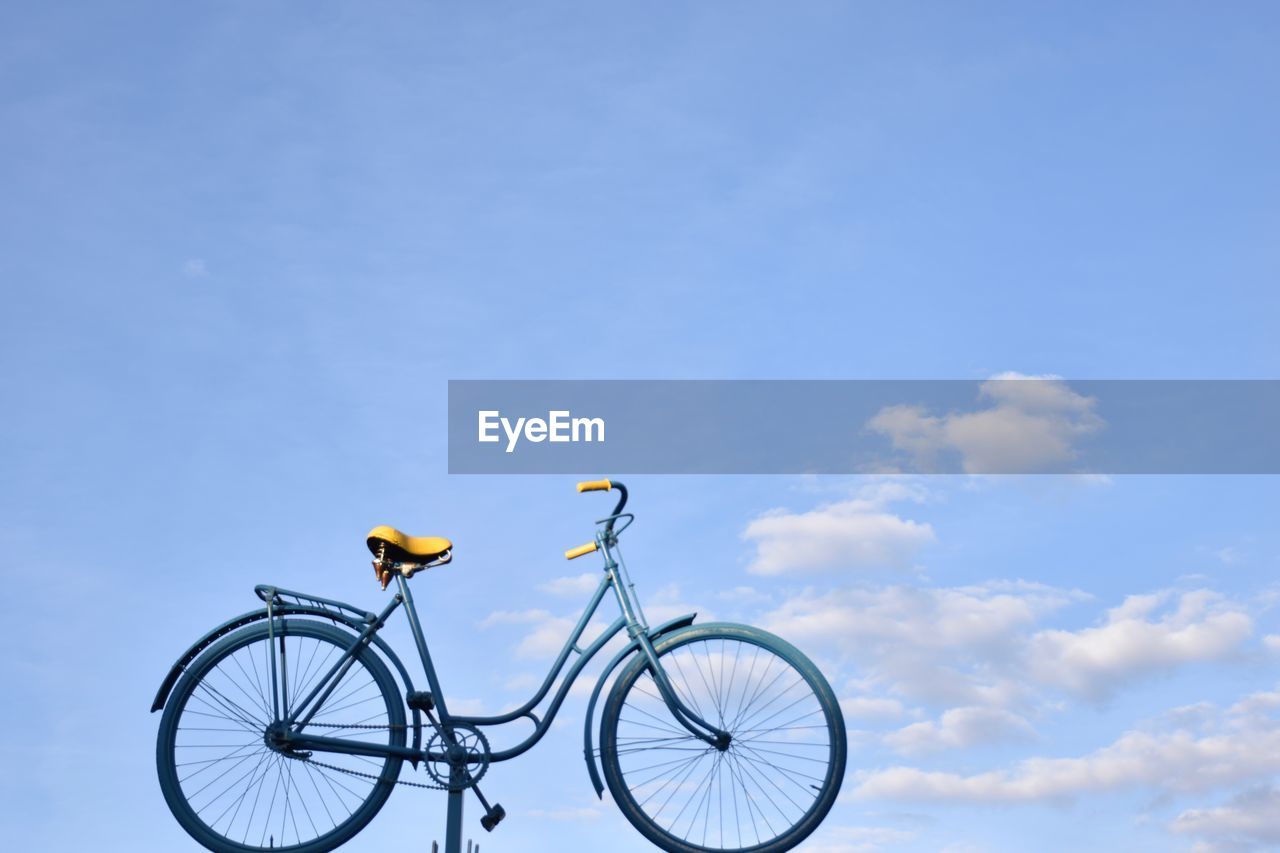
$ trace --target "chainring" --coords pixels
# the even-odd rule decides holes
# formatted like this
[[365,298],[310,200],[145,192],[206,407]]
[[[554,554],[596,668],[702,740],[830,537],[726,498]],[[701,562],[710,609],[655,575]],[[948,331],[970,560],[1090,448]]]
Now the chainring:
[[461,791],[476,785],[486,772],[490,762],[490,747],[486,737],[475,725],[454,722],[451,727],[457,747],[450,746],[438,729],[428,741],[427,751],[445,754],[452,752],[458,757],[459,778],[455,779],[453,772],[455,766],[454,762],[428,759],[424,760],[425,770],[442,787],[451,791]]

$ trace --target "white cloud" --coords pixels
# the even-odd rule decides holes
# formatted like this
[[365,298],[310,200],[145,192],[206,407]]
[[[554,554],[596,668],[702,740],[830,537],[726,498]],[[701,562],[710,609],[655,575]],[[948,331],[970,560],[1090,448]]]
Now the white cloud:
[[948,709],[937,721],[926,721],[912,724],[885,735],[885,742],[897,752],[910,755],[933,752],[947,749],[964,748],[1014,739],[1025,739],[1035,734],[1031,726],[1022,716],[1000,708],[971,706]]
[[983,410],[934,415],[922,406],[904,405],[885,407],[868,421],[868,428],[888,437],[894,449],[910,455],[916,467],[928,471],[948,469],[947,456],[959,455],[961,469],[967,473],[1022,473],[1063,470],[1076,456],[1076,442],[1099,431],[1106,423],[1094,412],[1096,400],[1073,392],[1059,377],[1004,373],[979,385],[979,396],[989,404]]
[[[517,611],[495,611],[486,616],[479,624],[482,629],[502,625],[523,625],[530,626],[515,646],[515,657],[520,660],[547,660],[553,658],[562,650],[582,614],[558,616],[545,609],[528,609]],[[672,618],[692,612],[698,612],[699,608],[681,599],[679,586],[672,584],[655,590],[645,598],[644,611],[650,625],[657,625]],[[594,641],[609,625],[597,615],[586,626],[581,639],[583,648]],[[625,635],[624,631],[616,635],[600,652],[604,659],[622,645]],[[701,611],[702,621],[711,621],[714,617],[709,612]]]
[[539,585],[538,590],[554,595],[565,597],[577,597],[589,595],[595,592],[601,581],[603,575],[599,572],[590,572],[579,575],[560,577]]
[[1178,833],[1203,839],[1204,843],[1197,848],[1203,850],[1247,850],[1274,849],[1280,845],[1280,790],[1271,785],[1263,785],[1237,795],[1224,805],[1205,809],[1184,810],[1173,822],[1171,828]]
[[903,703],[895,699],[883,697],[853,697],[840,699],[840,705],[846,719],[873,723],[900,720],[906,713]]
[[[517,659],[530,660],[542,660],[552,658],[561,651],[576,625],[578,617],[549,617],[537,623],[533,629],[523,637],[517,645],[515,651]],[[584,636],[588,642],[602,632],[606,624],[598,620],[592,620],[585,629]]]
[[601,809],[588,807],[580,808],[566,808],[549,810],[537,809],[528,809],[523,812],[531,817],[559,821],[577,822],[582,821],[593,821],[599,819],[603,813]]
[[751,521],[742,534],[744,539],[756,543],[756,553],[747,570],[756,575],[777,575],[799,572],[862,568],[906,568],[919,548],[936,540],[931,525],[902,518],[886,510],[886,504],[906,499],[921,500],[923,493],[904,484],[885,482],[866,487],[854,498],[825,505],[811,511],[798,513],[782,510],[766,513]]
[[495,625],[512,624],[524,624],[541,622],[553,616],[549,611],[539,609],[530,609],[521,611],[494,611],[487,615],[478,625],[482,628],[487,628]]
[[526,692],[530,693],[542,683],[544,676],[540,676],[529,673],[521,673],[507,679],[504,683],[504,689],[511,691]]
[[1280,634],[1270,634],[1263,637],[1263,643],[1266,649],[1273,653],[1280,654]]
[[1131,731],[1104,747],[1079,758],[1030,758],[1012,768],[967,775],[899,766],[864,774],[854,793],[857,797],[970,802],[1010,802],[1052,800],[1129,788],[1145,788],[1170,793],[1198,792],[1266,780],[1280,771],[1280,721],[1262,712],[1280,701],[1280,693],[1250,696],[1224,713],[1212,732],[1200,734],[1180,728],[1165,732]]
[[466,716],[477,716],[490,713],[487,704],[479,698],[471,697],[467,698],[451,698],[447,700],[448,709],[451,714]]
[[1240,550],[1231,546],[1225,546],[1213,552],[1217,559],[1225,565],[1232,565],[1241,561],[1244,555]]
[[804,849],[810,853],[872,853],[885,849],[885,845],[902,845],[914,839],[914,833],[889,827],[859,826],[836,826],[823,828],[804,844]]
[[810,650],[832,650],[853,660],[869,686],[918,701],[955,705],[1007,705],[1028,694],[1017,655],[1040,617],[1084,597],[1083,593],[1018,581],[998,581],[978,585],[936,588],[899,586],[871,589],[805,590],[763,616],[763,626]]
[[193,279],[207,278],[210,274],[207,263],[203,258],[190,258],[185,260],[182,266],[182,272],[185,277]]
[[1088,598],[1084,593],[1025,582],[1002,581],[961,587],[893,587],[800,592],[763,616],[763,626],[814,651],[832,651],[851,660],[864,675],[862,688],[922,702],[951,706],[1016,707],[1041,700],[1045,687],[1098,701],[1134,681],[1193,663],[1225,660],[1240,653],[1254,626],[1243,606],[1208,590],[1133,596],[1106,612],[1100,624],[1076,630],[1043,628],[1042,621],[1056,610]]
[[767,603],[771,600],[771,596],[750,586],[740,585],[717,593],[717,597],[728,602],[739,605],[747,605]]
[[1102,625],[1078,631],[1044,630],[1033,636],[1030,645],[1031,672],[1040,680],[1086,696],[1098,697],[1135,678],[1188,663],[1217,660],[1234,653],[1252,631],[1252,619],[1240,608],[1210,590],[1195,590],[1178,596],[1175,603],[1171,592],[1130,596],[1119,606],[1108,611]]
[[[488,628],[497,625],[531,625],[532,627],[517,644],[515,651],[516,658],[526,660],[542,660],[554,657],[563,647],[577,622],[577,617],[558,617],[544,609],[531,609],[520,611],[496,611],[488,615],[479,623],[481,628]],[[606,625],[598,620],[593,620],[584,631],[584,638],[594,638]]]

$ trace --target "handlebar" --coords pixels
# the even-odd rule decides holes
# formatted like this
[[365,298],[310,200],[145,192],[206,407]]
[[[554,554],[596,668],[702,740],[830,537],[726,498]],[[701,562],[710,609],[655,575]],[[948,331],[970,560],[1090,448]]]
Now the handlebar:
[[[593,481],[585,481],[577,484],[577,491],[581,493],[591,491],[618,491],[620,496],[617,504],[605,523],[605,532],[606,538],[612,535],[615,521],[620,516],[628,498],[628,491],[624,484],[616,480],[602,479]],[[597,544],[595,542],[565,551],[566,559],[572,559],[597,550]]]
[[606,532],[612,532],[616,517],[620,515],[628,499],[628,491],[624,484],[619,481],[606,479],[581,482],[576,487],[580,493],[590,491],[607,491],[616,490],[621,495],[606,525]]
[[580,546],[565,551],[565,558],[571,560],[584,555],[598,550],[597,542],[593,542]]

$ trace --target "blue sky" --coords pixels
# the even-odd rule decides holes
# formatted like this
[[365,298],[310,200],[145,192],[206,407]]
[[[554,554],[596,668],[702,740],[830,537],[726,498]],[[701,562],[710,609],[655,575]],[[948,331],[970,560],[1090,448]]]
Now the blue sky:
[[[413,581],[449,694],[498,711],[521,698],[508,685],[539,669],[533,633],[577,606],[541,587],[587,570],[559,553],[585,539],[600,508],[563,477],[447,477],[444,384],[451,378],[982,378],[1006,371],[1085,378],[1268,378],[1277,375],[1277,92],[1279,18],[1271,4],[834,4],[307,4],[220,3],[8,4],[0,13],[0,228],[3,478],[3,821],[17,849],[189,850],[154,781],[152,694],[174,657],[209,625],[252,606],[252,585],[265,580],[376,606],[362,535],[376,522],[455,539],[454,564]],[[1224,477],[824,479],[634,476],[629,561],[651,610],[687,608],[778,628],[822,663],[847,706],[854,745],[844,797],[808,850],[1253,850],[1280,843],[1280,693],[1275,478]],[[581,704],[570,704],[559,727],[526,759],[494,769],[486,788],[511,814],[485,850],[646,849],[610,804],[595,801],[580,760]],[[441,798],[400,790],[351,850],[440,835]],[[833,537],[828,556],[793,571],[760,560],[765,546],[816,528]],[[840,557],[850,533],[883,542],[890,560]]]

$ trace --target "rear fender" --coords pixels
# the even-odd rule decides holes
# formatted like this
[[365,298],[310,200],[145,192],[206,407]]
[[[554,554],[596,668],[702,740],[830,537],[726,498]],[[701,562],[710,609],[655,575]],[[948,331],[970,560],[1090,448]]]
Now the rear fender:
[[[605,666],[590,697],[585,716],[584,729],[584,756],[591,781],[597,793],[598,798],[602,798],[604,786],[600,776],[594,750],[593,729],[594,709],[604,686],[613,671],[627,658],[639,648],[638,643],[633,640]],[[664,623],[656,628],[650,629],[648,636],[652,642],[664,634],[690,626],[696,617],[696,613],[690,613]]]
[[[182,674],[201,652],[217,640],[231,632],[245,626],[268,618],[268,610],[264,608],[240,615],[220,625],[207,633],[193,644],[173,665],[159,688],[151,707],[153,713],[163,708],[173,688]],[[340,622],[356,632],[362,632],[369,624],[360,618],[330,609],[284,604],[271,608],[275,616],[302,616],[317,617],[336,623]],[[412,682],[404,665],[391,648],[375,632],[371,640],[385,658],[391,662],[402,680],[406,693],[414,691]],[[421,715],[419,709],[410,709],[412,714],[413,744],[415,749],[421,747]]]

